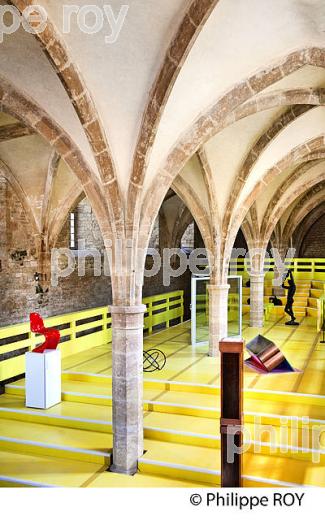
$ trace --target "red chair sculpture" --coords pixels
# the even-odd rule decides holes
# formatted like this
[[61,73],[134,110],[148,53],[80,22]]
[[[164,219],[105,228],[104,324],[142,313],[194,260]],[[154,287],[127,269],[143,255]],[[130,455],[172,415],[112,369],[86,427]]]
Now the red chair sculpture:
[[57,329],[45,328],[42,317],[36,313],[30,313],[30,328],[32,332],[44,335],[45,339],[44,343],[34,349],[33,352],[38,353],[42,353],[46,350],[55,350],[60,340],[60,333]]

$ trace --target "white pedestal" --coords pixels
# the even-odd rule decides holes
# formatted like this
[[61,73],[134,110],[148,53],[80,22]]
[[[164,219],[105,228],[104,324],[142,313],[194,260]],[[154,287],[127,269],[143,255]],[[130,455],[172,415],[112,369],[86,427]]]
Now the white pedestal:
[[38,353],[30,352],[26,353],[26,407],[46,409],[61,402],[61,354],[59,350],[49,350],[42,353]]

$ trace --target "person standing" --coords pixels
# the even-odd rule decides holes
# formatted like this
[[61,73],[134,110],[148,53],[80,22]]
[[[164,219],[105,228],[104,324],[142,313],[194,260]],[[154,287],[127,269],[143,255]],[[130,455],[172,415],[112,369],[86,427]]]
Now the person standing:
[[291,326],[296,326],[300,324],[296,321],[295,316],[293,310],[294,296],[296,292],[296,285],[294,279],[293,274],[291,269],[289,269],[284,281],[282,285],[283,288],[288,291],[287,298],[287,300],[285,308],[285,313],[286,313],[290,316],[291,320],[287,322],[286,321],[286,325]]

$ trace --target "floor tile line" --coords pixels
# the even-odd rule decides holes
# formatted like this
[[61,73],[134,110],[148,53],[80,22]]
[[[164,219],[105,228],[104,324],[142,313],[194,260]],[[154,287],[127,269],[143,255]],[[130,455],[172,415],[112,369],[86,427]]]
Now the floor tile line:
[[318,344],[321,333],[322,332],[317,332],[315,338],[308,355],[303,367],[300,375],[293,389],[294,392],[298,392],[299,387],[302,382],[304,375],[305,372]]

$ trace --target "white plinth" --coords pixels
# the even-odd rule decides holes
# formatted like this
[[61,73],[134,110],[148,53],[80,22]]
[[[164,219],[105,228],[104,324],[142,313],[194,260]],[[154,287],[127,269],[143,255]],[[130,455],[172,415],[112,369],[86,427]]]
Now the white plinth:
[[30,352],[26,353],[26,406],[33,408],[46,409],[61,402],[61,354],[59,350],[49,350],[42,353],[38,353]]

